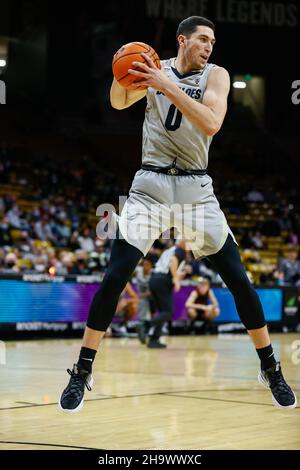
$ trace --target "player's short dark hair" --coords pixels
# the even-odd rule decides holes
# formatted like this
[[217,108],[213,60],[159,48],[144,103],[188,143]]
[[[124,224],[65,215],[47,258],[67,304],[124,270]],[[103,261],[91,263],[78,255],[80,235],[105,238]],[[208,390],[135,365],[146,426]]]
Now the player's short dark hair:
[[214,31],[215,31],[215,26],[213,22],[208,19],[204,17],[198,16],[192,16],[187,18],[180,22],[178,26],[176,34],[176,39],[181,34],[185,35],[188,39],[189,38],[191,34],[195,32],[197,28],[197,26],[206,26],[210,28]]

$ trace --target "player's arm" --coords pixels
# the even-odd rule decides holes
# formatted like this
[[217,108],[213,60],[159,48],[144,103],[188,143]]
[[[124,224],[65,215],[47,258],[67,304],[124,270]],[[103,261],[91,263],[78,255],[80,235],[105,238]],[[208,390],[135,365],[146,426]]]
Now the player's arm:
[[176,292],[180,290],[180,277],[178,271],[179,261],[177,257],[175,256],[171,256],[169,264],[169,268],[171,273],[173,284],[174,284],[174,288]]
[[186,264],[185,260],[182,260],[178,267],[177,271],[177,275],[178,279],[183,280],[185,278],[186,274]]
[[196,290],[193,290],[190,294],[188,298],[185,303],[185,307],[188,308],[194,308],[194,306],[197,305],[193,302],[195,301],[197,297],[197,293]]
[[213,307],[218,313],[219,315],[220,310],[218,301],[212,289],[209,289],[209,291],[208,295],[211,302],[211,304]]
[[179,264],[178,258],[175,256],[171,256],[169,265],[171,274],[173,279],[174,280],[178,278],[178,275],[177,271]]
[[179,89],[175,83],[171,82],[164,93],[182,113],[187,119],[191,121],[194,126],[200,129],[210,136],[215,135],[221,127],[227,110],[227,98],[230,87],[230,80],[228,72],[224,68],[218,67],[214,67],[210,72],[208,77],[206,89],[203,97],[202,104],[189,97],[186,93]]
[[129,107],[136,102],[146,96],[147,89],[143,90],[128,90],[120,85],[114,77],[111,87],[110,92],[110,100],[112,107],[118,110],[124,109]]
[[195,301],[198,296],[198,294],[196,290],[193,290],[189,296],[185,304],[185,307],[188,308],[193,308],[197,310],[205,310],[207,307],[207,305],[195,303]]
[[210,72],[208,77],[206,90],[201,104],[190,97],[173,82],[166,75],[162,70],[157,69],[151,60],[146,54],[142,54],[147,61],[147,64],[138,62],[133,62],[133,66],[143,69],[143,73],[137,70],[129,69],[129,73],[145,79],[139,84],[149,86],[162,92],[192,124],[210,136],[215,135],[219,130],[223,122],[227,109],[227,98],[230,87],[230,80],[228,72],[223,67],[214,67]]

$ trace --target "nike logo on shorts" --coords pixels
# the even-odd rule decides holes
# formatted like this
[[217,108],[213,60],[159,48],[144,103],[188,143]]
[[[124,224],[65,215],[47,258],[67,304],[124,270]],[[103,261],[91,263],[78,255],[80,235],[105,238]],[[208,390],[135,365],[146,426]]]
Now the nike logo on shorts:
[[201,187],[204,187],[208,185],[209,183],[209,182],[205,184],[201,184]]

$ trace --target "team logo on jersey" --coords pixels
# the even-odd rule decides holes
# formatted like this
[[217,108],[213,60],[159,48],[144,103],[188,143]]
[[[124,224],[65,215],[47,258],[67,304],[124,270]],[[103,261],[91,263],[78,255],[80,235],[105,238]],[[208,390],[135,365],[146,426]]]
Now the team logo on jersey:
[[[202,91],[199,87],[198,89],[179,86],[179,88],[192,98],[197,100],[201,98],[202,92]],[[156,95],[161,95],[165,96],[163,92],[157,90],[156,93]]]

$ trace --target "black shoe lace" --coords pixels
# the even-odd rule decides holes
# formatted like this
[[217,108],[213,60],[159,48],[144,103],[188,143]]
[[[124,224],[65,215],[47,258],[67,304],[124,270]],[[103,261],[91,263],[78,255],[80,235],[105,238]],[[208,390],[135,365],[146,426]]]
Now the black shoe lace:
[[85,377],[75,372],[74,371],[74,370],[67,369],[68,374],[70,375],[72,379],[70,383],[70,388],[69,386],[68,392],[73,393],[78,391],[78,386],[79,386],[83,383],[86,387],[88,391],[91,391],[91,388],[88,382]]

